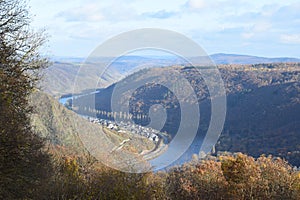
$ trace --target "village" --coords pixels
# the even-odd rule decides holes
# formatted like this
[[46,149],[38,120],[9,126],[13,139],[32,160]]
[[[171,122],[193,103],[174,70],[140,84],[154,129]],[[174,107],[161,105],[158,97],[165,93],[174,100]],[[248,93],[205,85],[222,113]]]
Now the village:
[[135,124],[128,122],[121,121],[119,122],[112,121],[104,119],[100,119],[91,117],[87,117],[87,118],[90,122],[104,126],[119,133],[126,132],[128,132],[132,134],[136,134],[147,138],[155,143],[156,143],[162,138],[164,138],[162,133],[159,131],[149,127],[145,127]]

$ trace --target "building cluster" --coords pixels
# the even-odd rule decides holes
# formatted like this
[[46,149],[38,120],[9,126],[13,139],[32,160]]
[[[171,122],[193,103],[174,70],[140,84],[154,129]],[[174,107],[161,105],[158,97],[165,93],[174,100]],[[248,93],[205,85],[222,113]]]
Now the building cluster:
[[153,129],[149,127],[145,127],[135,124],[128,122],[120,121],[122,122],[109,121],[109,120],[94,118],[88,117],[88,120],[93,123],[99,124],[108,128],[109,129],[116,131],[120,133],[124,132],[128,132],[132,134],[135,134],[146,137],[150,140],[155,141],[153,142],[158,142],[160,138],[160,131]]

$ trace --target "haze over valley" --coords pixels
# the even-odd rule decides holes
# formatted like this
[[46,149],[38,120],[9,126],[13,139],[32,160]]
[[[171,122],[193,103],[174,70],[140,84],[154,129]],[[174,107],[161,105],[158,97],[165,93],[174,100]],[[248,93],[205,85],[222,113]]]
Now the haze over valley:
[[[225,125],[219,140],[210,153],[215,154],[226,151],[233,152],[242,152],[256,157],[264,154],[285,157],[291,164],[300,165],[299,150],[297,144],[299,133],[299,121],[300,117],[299,90],[299,77],[300,69],[298,63],[284,61],[299,61],[295,58],[264,58],[252,56],[218,54],[211,56],[216,63],[224,82],[227,98],[227,111]],[[84,86],[82,91],[77,91],[73,94],[79,96],[74,99],[77,108],[74,111],[84,116],[96,117],[100,119],[113,120],[117,117],[118,113],[111,110],[111,98],[116,86],[126,85],[126,82],[137,81],[144,79],[149,75],[161,74],[155,84],[175,84],[177,80],[176,73],[172,72],[174,70],[184,75],[196,92],[199,104],[200,116],[199,127],[197,135],[189,149],[178,161],[180,163],[189,161],[194,154],[199,155],[201,146],[210,121],[211,111],[210,98],[218,98],[210,96],[204,81],[195,69],[189,68],[189,64],[173,57],[156,57],[129,56],[122,57],[110,66],[109,72],[102,76],[106,82],[105,87],[100,88],[88,84],[88,80],[78,82]],[[132,95],[133,99],[130,103],[132,111],[118,119],[122,121],[131,120],[135,123],[145,126],[149,125],[151,121],[149,114],[151,106],[162,103],[164,107],[168,106],[166,124],[161,127],[153,127],[167,133],[171,139],[176,135],[180,121],[180,107],[176,106],[181,100],[188,104],[196,104],[188,95],[178,100],[171,98],[165,99],[168,91],[158,85],[148,86],[136,90],[134,94],[125,93],[120,96]],[[80,65],[79,63],[71,63],[55,62],[52,68],[46,72],[46,93],[58,97],[63,96],[61,100],[68,108],[72,110],[72,101],[73,85],[68,83],[62,75],[70,79],[71,84]],[[94,110],[89,110],[90,105],[81,104],[91,97],[96,99]],[[83,75],[96,74],[97,66],[84,66],[92,70]],[[86,90],[93,91],[98,90],[97,94],[83,91]],[[164,79],[163,73],[168,73],[168,78]],[[130,69],[139,68],[130,74]],[[55,80],[52,85],[48,80]],[[266,64],[258,64],[264,60]],[[56,87],[61,83],[62,88]],[[143,102],[141,107],[138,102]],[[93,79],[99,79],[96,75]],[[178,88],[182,91],[187,89]],[[123,99],[118,104],[122,104]],[[81,76],[76,78],[80,80]],[[187,120],[193,121],[193,118]],[[242,62],[247,64],[240,64]]]

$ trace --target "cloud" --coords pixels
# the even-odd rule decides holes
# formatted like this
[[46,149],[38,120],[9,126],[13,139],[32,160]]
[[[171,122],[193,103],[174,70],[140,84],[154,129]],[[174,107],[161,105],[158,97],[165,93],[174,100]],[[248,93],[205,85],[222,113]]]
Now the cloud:
[[272,19],[275,21],[284,21],[286,23],[292,21],[299,20],[300,16],[299,9],[300,11],[300,3],[298,2],[299,3],[295,3],[287,5],[282,6],[273,14]]
[[300,44],[300,34],[284,34],[280,36],[280,39],[282,43],[289,44]]
[[176,12],[172,12],[164,10],[160,10],[156,12],[151,12],[143,13],[142,16],[151,17],[149,18],[164,19],[169,18],[174,16],[178,14]]
[[67,9],[58,13],[55,17],[64,19],[65,21],[70,22],[87,22],[85,23],[101,22],[105,21],[108,22],[112,22],[116,23],[117,22],[135,19],[137,15],[136,11],[129,5],[131,4],[126,4],[126,6],[119,6],[122,4],[118,4],[115,0],[111,3],[107,2],[106,3],[102,2],[90,0],[90,1],[82,5]]
[[206,0],[189,0],[187,3],[188,7],[193,10],[196,10],[205,8],[207,6],[207,2],[204,1]]
[[245,39],[249,39],[254,37],[255,35],[255,33],[251,32],[247,33],[242,33],[242,37]]
[[272,26],[273,25],[269,22],[265,21],[258,21],[260,22],[256,22],[252,27],[248,28],[248,31],[241,34],[241,35],[244,39],[248,39],[253,38],[256,36],[266,35],[264,34],[268,33],[268,30],[271,30]]
[[255,31],[253,32],[265,32],[271,29],[272,27],[272,26],[271,22],[265,21],[261,21],[257,22],[254,26],[253,30]]
[[104,19],[104,17],[100,9],[96,7],[92,4],[88,5],[87,5],[80,7],[75,7],[75,8],[63,11],[57,14],[56,17],[65,19],[68,22],[88,21],[100,21]]
[[[274,54],[277,52],[283,53],[292,54],[291,50],[297,48],[295,44],[299,44],[300,22],[300,3],[296,0],[274,1],[264,0],[256,1],[216,0],[212,1],[206,0],[155,0],[151,1],[141,0],[116,0],[112,1],[106,0],[77,0],[73,1],[69,0],[62,1],[56,0],[47,0],[43,1],[46,6],[42,6],[38,0],[31,0],[31,7],[35,11],[36,19],[35,25],[42,27],[46,26],[51,34],[51,41],[60,47],[65,48],[65,52],[71,52],[72,49],[68,49],[67,45],[62,45],[68,42],[76,46],[76,39],[82,43],[76,48],[80,49],[85,42],[92,48],[94,44],[99,43],[99,38],[103,40],[119,33],[138,28],[152,27],[159,28],[164,28],[180,32],[193,39],[201,45],[205,45],[212,52],[226,51],[241,52],[248,50],[250,51],[246,53],[258,54],[254,51]],[[241,47],[243,44],[248,44],[247,48]],[[278,44],[278,49],[271,48]],[[297,54],[298,50],[293,54]]]

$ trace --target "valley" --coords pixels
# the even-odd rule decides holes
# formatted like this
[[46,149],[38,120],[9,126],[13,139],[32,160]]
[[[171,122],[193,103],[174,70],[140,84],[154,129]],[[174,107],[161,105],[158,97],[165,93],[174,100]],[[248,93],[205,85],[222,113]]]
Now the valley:
[[[298,125],[300,117],[300,92],[299,80],[300,70],[299,63],[271,63],[267,64],[259,64],[241,65],[237,64],[221,65],[218,66],[223,79],[227,95],[227,116],[221,136],[218,142],[215,146],[217,152],[224,151],[237,152],[241,152],[256,156],[263,154],[271,154],[275,156],[280,156],[285,158],[294,165],[300,165],[298,158],[299,146],[297,143],[300,134]],[[134,73],[95,94],[83,96],[74,99],[77,113],[93,116],[101,119],[114,120],[133,120],[134,123],[146,126],[151,122],[149,111],[152,105],[161,104],[166,109],[167,117],[166,122],[161,129],[162,132],[167,132],[171,138],[175,137],[180,119],[180,108],[179,101],[183,102],[188,105],[197,103],[188,93],[179,100],[170,94],[168,89],[159,85],[168,82],[176,86],[176,72],[183,74],[193,88],[196,93],[200,112],[200,119],[199,126],[196,137],[190,147],[180,159],[179,163],[189,160],[193,154],[198,154],[204,137],[210,122],[210,114],[211,105],[210,98],[218,98],[217,96],[211,97],[210,96],[203,79],[198,75],[198,71],[191,67],[187,66],[177,67],[152,68],[139,71]],[[115,89],[119,85],[126,85],[126,82],[132,81],[137,83],[149,74],[153,76],[168,73],[168,79],[161,75],[155,84],[141,87],[132,93],[125,92],[121,95],[124,99],[118,99],[118,105],[122,105],[125,99],[130,99],[130,108],[129,113],[124,112],[121,116],[122,109],[118,111],[111,110],[111,98]],[[90,106],[84,104],[90,97],[95,98],[95,108],[87,108]],[[178,90],[185,91],[180,84]]]
[[300,38],[300,4],[297,0],[277,1],[234,1],[218,0],[214,1],[198,0],[172,1],[68,1],[0,0],[0,200],[185,200],[300,200],[300,56],[299,52]]

